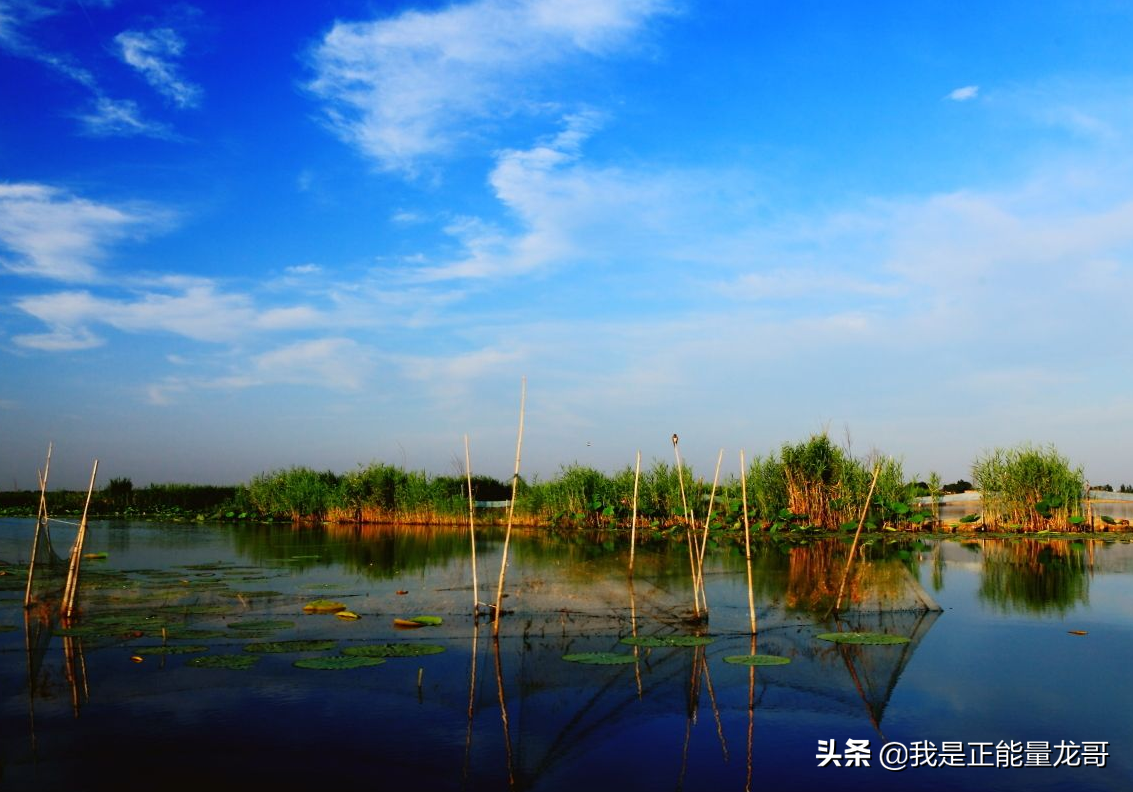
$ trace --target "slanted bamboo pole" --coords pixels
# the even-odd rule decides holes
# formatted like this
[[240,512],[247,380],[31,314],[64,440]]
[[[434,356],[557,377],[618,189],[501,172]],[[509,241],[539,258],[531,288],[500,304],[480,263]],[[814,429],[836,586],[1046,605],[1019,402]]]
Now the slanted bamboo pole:
[[861,533],[882,465],[882,460],[878,460],[875,466],[869,490],[861,511],[858,524],[844,571],[842,576],[836,601],[832,610],[835,613],[839,611],[848,577],[854,558]]
[[78,586],[78,577],[83,545],[86,533],[89,507],[97,474],[98,461],[96,458],[93,465],[87,496],[82,517],[71,553],[69,568],[63,596],[62,611],[63,618],[69,618],[73,615],[75,598]]
[[629,574],[632,578],[634,567],[634,562],[636,539],[636,531],[639,487],[641,460],[641,453],[639,449],[636,455],[635,475],[633,496],[631,526],[631,543],[629,561]]
[[40,488],[40,498],[29,566],[24,605],[25,609],[30,607],[35,566],[41,534],[45,529],[47,521],[46,499],[45,495],[51,459],[53,444],[49,442],[44,470],[41,474],[37,471]]
[[683,467],[679,451],[679,437],[675,432],[671,438],[674,448],[679,484],[686,524],[686,535],[687,539],[690,565],[690,573],[692,578],[694,593],[694,615],[698,620],[700,616],[700,606],[699,591],[697,587],[697,573],[695,552],[694,548],[695,540],[691,515],[689,510],[683,478]]
[[473,493],[470,460],[469,439],[467,434],[464,434],[464,444],[468,493],[471,558],[473,586],[473,614],[474,620],[478,617],[480,604],[479,597],[475,532],[475,503]]
[[720,469],[723,456],[723,448],[719,452],[708,509],[701,540],[698,549],[697,574],[697,584],[704,609],[707,614],[708,608],[703,572],[704,560],[710,523],[714,506],[715,493],[717,489]]
[[511,498],[509,504],[506,528],[493,619],[493,635],[498,637],[500,614],[501,616],[503,591],[505,579],[511,530],[512,530],[514,509],[519,477],[524,421],[526,385],[525,375],[521,382],[521,399],[519,417],[519,424]]
[[747,581],[747,588],[751,635],[755,636],[757,627],[754,603],[750,529],[746,488],[746,466],[744,450],[740,449],[740,462],[742,505],[744,526]]

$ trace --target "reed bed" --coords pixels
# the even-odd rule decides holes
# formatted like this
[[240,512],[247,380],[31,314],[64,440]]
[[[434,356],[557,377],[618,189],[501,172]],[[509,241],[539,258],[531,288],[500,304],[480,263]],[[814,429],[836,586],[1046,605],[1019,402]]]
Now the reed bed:
[[1009,449],[996,449],[978,458],[972,467],[973,481],[983,496],[983,522],[989,527],[1031,531],[1047,530],[1085,523],[1082,508],[1086,485],[1083,470],[1074,467],[1052,447],[1038,447],[1027,444]]

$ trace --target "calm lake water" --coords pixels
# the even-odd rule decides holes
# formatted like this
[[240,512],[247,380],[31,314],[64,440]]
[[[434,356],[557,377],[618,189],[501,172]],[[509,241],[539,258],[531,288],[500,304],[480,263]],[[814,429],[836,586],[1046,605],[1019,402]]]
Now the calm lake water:
[[[470,616],[474,599],[467,531],[438,528],[305,529],[140,523],[94,523],[84,550],[108,557],[84,562],[81,614],[70,629],[25,616],[22,601],[33,522],[9,519],[0,521],[0,627],[0,788],[87,790],[96,784],[217,789],[270,785],[280,789],[331,788],[338,785],[435,790],[758,789],[784,784],[867,790],[1128,790],[1133,784],[1133,545],[1114,537],[1081,540],[874,538],[853,570],[842,618],[828,617],[848,555],[846,542],[758,543],[752,555],[758,631],[754,652],[788,657],[790,664],[749,669],[724,658],[752,654],[743,545],[727,542],[708,550],[706,581],[709,619],[694,625],[687,545],[639,546],[631,586],[625,537],[513,533],[499,639]],[[296,668],[297,659],[335,657],[346,649],[394,643],[444,648],[434,654],[390,658],[382,665],[337,671]],[[495,599],[502,536],[486,530],[478,543],[480,600]],[[911,638],[907,644],[845,646],[815,637],[838,629],[883,632]],[[634,647],[619,640],[632,637],[708,636],[707,646]],[[356,622],[302,611],[305,603],[321,598],[336,599],[361,616]],[[581,652],[611,652],[636,658],[622,665],[582,665],[561,658]],[[249,645],[299,640],[327,640],[326,648],[284,652],[248,651]],[[193,666],[201,656],[254,657],[247,670]],[[401,630],[393,620],[421,615],[440,616],[441,625]],[[64,556],[75,529],[53,523],[54,548]],[[163,647],[200,647],[196,652],[156,654]]]

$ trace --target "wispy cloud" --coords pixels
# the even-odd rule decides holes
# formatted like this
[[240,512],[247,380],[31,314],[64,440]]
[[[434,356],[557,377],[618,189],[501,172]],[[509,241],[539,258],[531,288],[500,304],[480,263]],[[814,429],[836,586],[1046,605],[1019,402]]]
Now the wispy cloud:
[[961,87],[955,89],[948,94],[946,98],[960,102],[967,101],[977,98],[979,91],[979,85],[969,85]]
[[214,376],[168,376],[147,386],[145,395],[151,403],[161,405],[171,404],[195,392],[224,390],[228,391],[283,384],[310,386],[333,391],[356,391],[369,381],[376,366],[372,352],[353,339],[338,336],[305,340],[277,347],[240,359],[238,365],[230,365],[230,371]]
[[481,0],[432,12],[409,11],[392,18],[363,22],[337,22],[310,55],[315,77],[307,87],[325,102],[326,121],[344,138],[386,169],[412,173],[422,157],[449,152],[466,136],[478,134],[477,122],[530,110],[537,98],[532,78],[551,67],[581,56],[605,56],[632,39],[650,18],[670,10],[665,0],[524,0]]
[[[103,89],[98,76],[69,53],[58,53],[38,43],[37,27],[71,7],[61,3],[44,3],[33,0],[0,1],[0,50],[13,56],[37,62],[86,89],[89,95],[90,110],[71,114],[83,125],[84,131],[95,136],[143,136],[173,140],[178,139],[166,125],[145,119],[136,102],[110,97]],[[147,55],[144,42],[126,40],[130,46],[129,57],[137,61],[135,68],[148,70],[143,72],[151,82],[156,79],[162,85],[158,90],[179,92],[189,99],[198,88],[187,83],[178,83],[175,70],[151,53]],[[151,49],[172,46],[180,50],[179,39],[162,42],[160,37],[148,44]],[[161,83],[162,65],[170,78]],[[87,15],[87,7],[79,3],[78,7]],[[126,46],[119,42],[125,58]]]
[[93,107],[89,112],[74,114],[82,124],[85,132],[96,137],[127,137],[140,136],[168,140],[176,140],[180,138],[165,124],[145,119],[137,103],[132,100],[116,100],[103,96],[98,96],[92,101]]
[[171,28],[159,28],[148,31],[127,30],[118,34],[114,40],[118,47],[119,54],[123,61],[138,71],[153,88],[180,108],[193,108],[199,106],[203,92],[200,87],[184,79],[176,62],[184,52],[184,40]]
[[81,198],[61,189],[37,183],[0,183],[0,242],[9,254],[0,258],[0,266],[12,273],[69,282],[92,282],[99,278],[97,264],[105,257],[108,246],[130,235],[140,235],[169,223],[171,213],[142,205],[116,206]]
[[51,327],[49,336],[23,336],[17,343],[46,350],[51,338],[96,340],[90,328],[99,325],[130,333],[168,333],[196,341],[230,344],[238,342],[249,333],[321,328],[333,322],[321,312],[309,306],[257,307],[250,295],[223,291],[214,283],[205,279],[169,278],[164,289],[151,288],[137,291],[128,298],[115,298],[97,294],[88,290],[68,291],[24,297],[14,301],[17,308]]

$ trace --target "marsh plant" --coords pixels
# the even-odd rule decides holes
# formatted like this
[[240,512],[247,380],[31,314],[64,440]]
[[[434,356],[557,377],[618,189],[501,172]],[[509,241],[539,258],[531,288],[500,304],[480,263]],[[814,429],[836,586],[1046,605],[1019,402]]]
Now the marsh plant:
[[1009,449],[996,449],[978,458],[972,465],[973,483],[982,492],[984,524],[989,527],[1029,531],[1064,529],[1083,523],[1082,508],[1085,479],[1081,468],[1074,467],[1052,447],[1038,447],[1025,444]]

